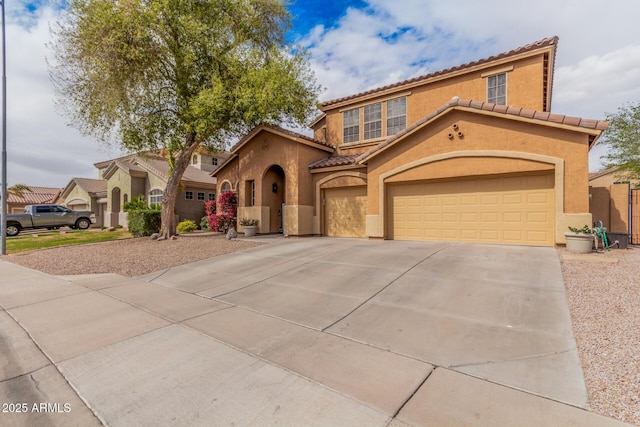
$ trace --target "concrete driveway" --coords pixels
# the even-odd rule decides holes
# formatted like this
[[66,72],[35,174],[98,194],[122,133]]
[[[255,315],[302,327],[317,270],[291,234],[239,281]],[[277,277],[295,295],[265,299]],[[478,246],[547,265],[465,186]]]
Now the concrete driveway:
[[558,254],[551,248],[311,238],[272,240],[270,244],[131,279],[110,275],[52,277],[1,261],[0,317],[7,354],[0,385],[1,402],[68,402],[73,410],[33,414],[0,413],[0,425],[25,425],[34,420],[45,420],[53,425],[298,425],[393,425],[623,425],[587,411],[587,397],[568,311]]

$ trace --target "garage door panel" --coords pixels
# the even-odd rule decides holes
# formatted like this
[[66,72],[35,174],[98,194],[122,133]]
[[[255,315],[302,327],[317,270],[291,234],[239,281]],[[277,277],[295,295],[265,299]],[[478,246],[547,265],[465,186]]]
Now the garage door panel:
[[[531,176],[520,176],[441,182],[425,182],[390,185],[391,213],[390,237],[397,239],[409,239],[498,243],[550,246],[554,244],[555,199],[553,174]],[[407,205],[407,200],[412,200],[411,206]],[[416,203],[416,198],[422,202]]]

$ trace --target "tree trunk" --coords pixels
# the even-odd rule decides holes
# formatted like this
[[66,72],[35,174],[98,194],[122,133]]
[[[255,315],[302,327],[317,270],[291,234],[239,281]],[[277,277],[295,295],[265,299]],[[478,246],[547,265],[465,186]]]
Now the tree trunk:
[[[176,220],[175,209],[178,194],[182,177],[186,169],[189,165],[193,153],[199,144],[195,143],[194,135],[189,135],[186,139],[185,145],[183,150],[179,152],[177,158],[175,158],[173,170],[169,172],[168,181],[163,195],[163,199],[161,214],[161,224],[160,237],[168,238],[176,234],[176,228],[177,224]],[[173,153],[168,154],[173,156]]]

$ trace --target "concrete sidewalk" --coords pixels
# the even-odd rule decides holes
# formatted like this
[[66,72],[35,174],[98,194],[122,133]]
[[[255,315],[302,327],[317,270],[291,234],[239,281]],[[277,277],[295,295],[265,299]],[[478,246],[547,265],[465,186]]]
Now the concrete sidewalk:
[[554,425],[611,426],[624,424],[589,412],[560,276],[557,255],[553,249],[438,244],[314,238],[290,239],[132,279],[110,274],[54,277],[0,260],[0,425],[103,425],[296,425],[418,426],[427,425]]

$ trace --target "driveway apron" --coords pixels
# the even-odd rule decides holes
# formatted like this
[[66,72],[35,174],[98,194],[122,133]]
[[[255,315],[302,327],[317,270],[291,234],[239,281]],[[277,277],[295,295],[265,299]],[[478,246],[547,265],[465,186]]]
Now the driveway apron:
[[26,425],[42,421],[51,425],[319,425],[387,426],[458,425],[623,425],[587,411],[586,390],[571,325],[558,254],[551,248],[320,238],[266,238],[268,244],[131,279],[112,274],[55,277],[0,261],[0,345],[12,351],[0,353],[0,395],[7,401],[70,403],[71,412],[48,414],[0,414],[0,425]]
[[382,349],[436,366],[442,367],[581,407],[587,407],[587,395],[575,341],[573,336],[559,258],[554,248],[423,242],[373,241],[353,239],[294,239],[176,268],[144,277],[156,283],[183,289],[265,315]]

